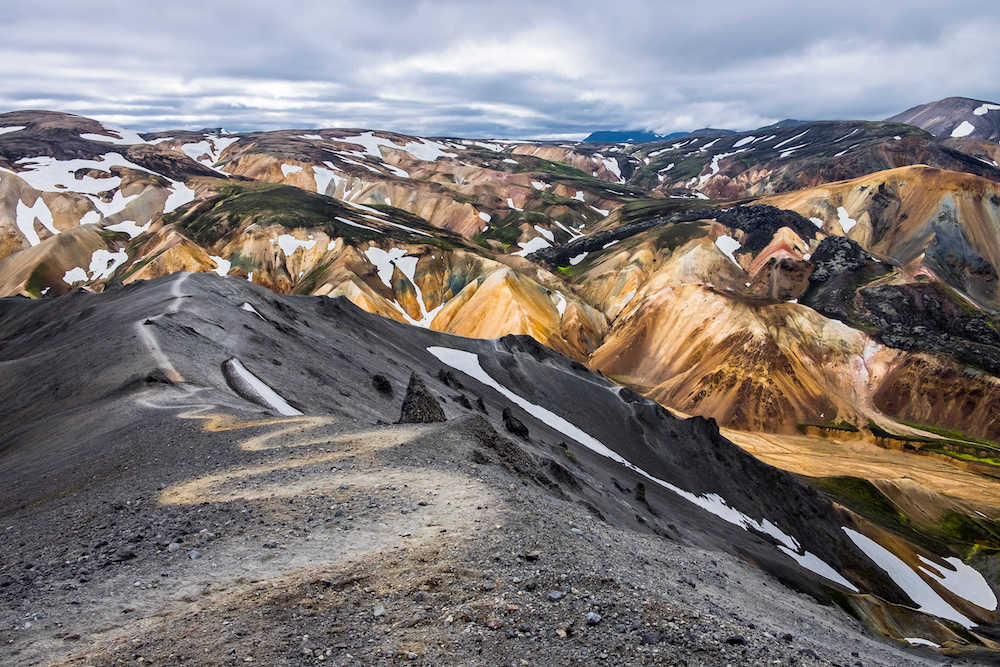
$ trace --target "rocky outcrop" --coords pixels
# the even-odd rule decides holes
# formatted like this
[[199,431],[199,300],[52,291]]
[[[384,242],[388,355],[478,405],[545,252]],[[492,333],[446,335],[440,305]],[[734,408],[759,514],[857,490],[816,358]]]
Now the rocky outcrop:
[[423,380],[414,371],[411,375],[403,402],[398,423],[402,424],[419,423],[430,423],[447,421],[445,415],[437,399],[426,386]]

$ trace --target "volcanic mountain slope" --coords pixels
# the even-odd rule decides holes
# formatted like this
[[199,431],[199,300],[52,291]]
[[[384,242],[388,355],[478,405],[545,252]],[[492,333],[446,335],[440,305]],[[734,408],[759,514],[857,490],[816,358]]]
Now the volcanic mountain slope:
[[[804,424],[873,422],[892,429],[894,418],[930,417],[937,406],[932,394],[882,413],[883,379],[945,369],[962,400],[949,399],[940,425],[995,439],[995,324],[988,312],[997,305],[997,190],[993,167],[937,142],[917,129],[882,123],[803,123],[772,128],[760,136],[696,134],[669,145],[538,144],[426,138],[358,130],[288,131],[235,135],[216,130],[168,132],[133,136],[75,116],[21,111],[2,117],[21,124],[0,137],[9,170],[1,175],[11,248],[27,246],[0,263],[2,293],[60,294],[79,284],[95,288],[189,269],[240,276],[280,292],[345,296],[365,310],[414,324],[474,337],[527,334],[682,411],[711,415],[729,426],[787,432]],[[786,188],[781,172],[822,180],[827,173],[852,173],[925,155],[984,175],[908,166],[762,200],[800,213],[700,200],[692,188],[732,178],[720,151],[754,162],[748,191]],[[881,262],[864,290],[813,290],[818,263],[811,258],[826,238],[846,235]],[[632,187],[662,158],[683,159],[701,171],[697,181],[664,182],[646,194]],[[915,314],[908,320],[886,312],[849,315],[835,299],[859,299],[876,288]],[[912,329],[933,304],[921,295],[914,310],[908,284],[930,280],[915,293],[971,302],[935,310],[936,337]],[[129,156],[154,154],[163,177],[133,167],[98,168],[124,158],[105,143],[118,142]],[[931,354],[916,367],[896,350]],[[961,373],[962,362],[988,371],[986,377]],[[689,334],[685,337],[659,335],[674,323]],[[985,313],[965,316],[965,305]]]
[[[584,259],[571,268],[570,282],[576,293],[605,312],[609,319],[609,332],[590,358],[590,365],[664,404],[689,413],[711,415],[727,425],[756,430],[791,432],[808,424],[848,423],[860,428],[874,421],[892,430],[897,408],[885,415],[874,396],[887,394],[883,383],[908,361],[902,350],[924,353],[936,360],[924,366],[929,376],[936,368],[957,380],[965,363],[981,370],[965,373],[968,391],[958,389],[936,396],[933,383],[914,388],[924,396],[917,404],[926,417],[938,404],[952,426],[994,439],[1000,426],[996,417],[998,343],[995,318],[930,272],[895,269],[841,235],[844,229],[765,206],[745,206],[726,209],[690,209],[616,227],[535,255],[556,266],[583,254]],[[987,231],[995,210],[987,199],[984,207],[974,208]],[[943,408],[955,400],[953,391],[961,397],[962,410]],[[985,255],[998,246],[987,233]],[[917,231],[928,222],[913,216]],[[953,258],[954,247],[937,256]],[[827,206],[838,201],[817,196]]]
[[1000,265],[1000,183],[967,174],[916,166],[880,172],[856,179],[838,182],[764,199],[768,203],[781,208],[794,210],[812,220],[825,231],[853,239],[865,249],[904,269],[911,278],[927,276],[942,280],[972,299],[995,310],[1000,307],[1000,288],[995,267]]
[[[239,659],[364,661],[391,654],[440,661],[480,662],[482,655],[587,656],[628,661],[701,655],[705,663],[821,657],[843,663],[852,649],[872,664],[905,664],[919,659],[866,638],[834,606],[822,610],[749,568],[747,562],[820,601],[832,601],[891,637],[936,644],[959,657],[991,648],[997,603],[990,584],[942,541],[913,531],[897,533],[830,502],[810,486],[741,452],[705,418],[683,420],[524,336],[485,341],[447,336],[367,314],[341,299],[281,296],[241,280],[202,274],[179,274],[94,295],[78,292],[40,301],[12,298],[0,302],[3,375],[2,503],[7,540],[19,547],[0,569],[7,660],[75,663]],[[196,638],[221,618],[233,629],[207,644]],[[975,559],[991,572],[993,555],[984,549]],[[793,616],[796,624],[786,641],[774,640]],[[415,559],[429,564],[423,574],[412,574]]]
[[994,142],[1000,141],[1000,104],[961,97],[950,97],[925,104],[919,105],[887,119],[890,122],[904,123],[922,128],[938,137],[974,137]]

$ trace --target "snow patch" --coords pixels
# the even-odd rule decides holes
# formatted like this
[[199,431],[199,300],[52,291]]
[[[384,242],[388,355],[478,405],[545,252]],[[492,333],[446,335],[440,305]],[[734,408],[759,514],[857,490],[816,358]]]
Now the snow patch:
[[721,235],[715,240],[715,244],[723,254],[729,258],[734,264],[742,270],[742,268],[734,257],[734,252],[740,248],[741,244],[737,240],[730,236],[726,235]]
[[383,283],[391,289],[392,287],[391,279],[394,271],[395,260],[404,257],[406,253],[405,249],[395,248],[390,248],[388,252],[376,247],[370,247],[364,253],[370,262],[376,266],[378,276]]
[[257,398],[283,416],[296,416],[304,414],[290,405],[278,393],[252,373],[236,357],[227,361],[235,375],[247,383],[254,392]]
[[240,309],[254,314],[258,316],[261,319],[266,321],[264,317],[248,302],[243,302],[240,307]]
[[36,218],[49,231],[54,235],[59,234],[58,230],[54,227],[52,213],[41,197],[39,196],[30,208],[19,199],[18,200],[15,213],[17,226],[31,246],[36,246],[41,242],[34,225]]
[[334,181],[335,188],[338,187],[340,182],[344,179],[336,173],[334,165],[329,162],[324,162],[329,168],[314,166],[312,168],[316,186],[317,193],[322,194],[326,194],[330,182]]
[[289,174],[301,172],[304,169],[300,166],[296,165],[282,164],[281,167],[281,171],[286,178]]
[[824,220],[821,219],[817,217],[812,217],[808,219],[818,228],[822,229],[825,223]]
[[747,144],[752,143],[757,138],[753,136],[749,136],[735,142],[732,147],[734,148],[738,148]]
[[0,135],[13,132],[19,131],[25,129],[26,126],[7,126],[5,127],[0,127]]
[[409,141],[401,146],[388,139],[375,136],[373,132],[369,131],[362,134],[343,138],[339,141],[363,146],[366,153],[381,160],[382,158],[381,147],[408,152],[417,159],[425,161],[434,161],[439,157],[456,157],[458,154],[446,152],[446,145],[426,139],[422,140]]
[[804,147],[809,145],[809,143],[803,143],[805,144],[800,144],[789,148],[785,150],[778,156],[782,159],[786,158],[790,156],[797,150]]
[[787,144],[791,143],[797,139],[805,135],[810,129],[806,129],[806,130],[788,139],[778,143],[771,148],[775,149],[779,148]]
[[210,256],[209,256],[216,265],[214,272],[220,276],[227,276],[231,267],[231,262],[219,256]]
[[958,138],[967,136],[975,131],[975,126],[967,121],[962,121],[957,127],[953,129],[950,136]]
[[113,253],[105,249],[97,249],[92,254],[89,268],[91,280],[99,280],[108,278],[117,268],[128,259],[127,255],[123,249]]
[[524,257],[536,251],[551,245],[545,238],[538,236],[526,242],[518,242],[518,246],[523,249],[512,254]]
[[147,173],[156,173],[130,162],[118,153],[106,153],[98,159],[80,159],[60,160],[47,156],[42,156],[18,159],[16,165],[25,167],[24,171],[10,172],[22,179],[36,190],[51,192],[62,192],[66,191],[84,194],[98,194],[118,187],[121,183],[120,177],[110,175],[106,178],[95,178],[87,175],[78,180],[74,174],[79,170],[100,170],[110,174],[110,169],[115,166],[128,168]]
[[385,162],[381,165],[391,173],[399,177],[404,178],[409,178],[409,173],[406,171],[391,164]]
[[807,569],[841,585],[857,593],[858,589],[831,566],[827,563],[810,552],[806,551],[800,554],[784,545],[779,545],[778,548],[787,555],[794,559],[799,565]]
[[172,188],[171,193],[165,202],[163,212],[168,213],[194,200],[195,196],[195,192],[184,183],[179,181],[172,182]]
[[855,128],[850,132],[835,140],[833,143],[837,143],[853,135],[858,132],[860,128]]
[[555,307],[561,319],[566,309],[567,304],[566,300],[564,296],[561,292],[557,291],[554,294],[556,300]]
[[297,239],[290,234],[282,234],[277,237],[277,243],[286,256],[291,256],[300,247],[308,250],[315,246],[316,240],[311,240],[305,241]]
[[128,145],[143,144],[150,143],[141,138],[137,132],[130,130],[111,128],[103,128],[108,132],[115,136],[108,136],[103,134],[87,133],[81,134],[80,137],[86,140],[119,145]]
[[953,557],[943,559],[951,568],[941,566],[918,554],[918,558],[925,564],[919,566],[924,572],[939,582],[942,586],[958,596],[978,606],[990,611],[997,609],[998,603],[997,597],[981,573],[966,564],[960,559]]
[[116,224],[106,226],[103,228],[117,232],[122,232],[128,234],[131,239],[143,233],[148,230],[151,224],[151,220],[144,225],[140,226],[134,220],[126,220]]
[[[993,110],[1000,110],[1000,105],[985,103],[973,110],[973,114],[977,116],[985,115],[988,111]],[[0,134],[4,130],[0,129]]]
[[612,158],[604,158],[603,162],[605,169],[615,176],[619,183],[623,183],[624,181],[617,161]]
[[552,231],[542,227],[538,225],[534,225],[534,229],[543,236],[550,242],[554,242],[554,235]]
[[63,279],[64,282],[71,285],[77,282],[84,282],[88,280],[87,272],[81,267],[75,267],[65,272]]
[[94,195],[86,195],[104,218],[114,215],[124,210],[128,204],[137,199],[139,195],[124,196],[121,190],[116,190],[110,202],[105,202],[100,198]]
[[845,234],[847,234],[857,224],[856,220],[850,218],[846,209],[842,206],[837,208],[838,220]]
[[483,221],[487,223],[491,222],[491,215],[485,212],[478,212],[478,217]]
[[917,610],[957,622],[967,628],[976,624],[961,614],[943,599],[911,568],[906,563],[884,547],[870,538],[850,528],[843,527],[844,531],[857,547],[891,578],[916,605]]
[[934,648],[940,648],[940,645],[936,643],[926,639],[915,637],[908,637],[903,639],[913,645],[921,645],[928,646]]
[[375,247],[370,247],[365,252],[366,257],[377,267],[379,277],[387,287],[392,288],[391,279],[394,269],[398,268],[410,283],[414,290],[421,315],[420,320],[414,320],[397,301],[392,302],[410,325],[428,328],[436,315],[444,305],[444,303],[427,312],[421,290],[415,279],[415,274],[418,258],[414,256],[407,256],[406,250],[398,248],[390,248],[387,252]]
[[[338,216],[334,219],[350,226],[352,226],[368,230],[378,233],[381,233],[381,231],[366,225]],[[328,245],[328,250],[331,250],[334,243],[332,239]]]

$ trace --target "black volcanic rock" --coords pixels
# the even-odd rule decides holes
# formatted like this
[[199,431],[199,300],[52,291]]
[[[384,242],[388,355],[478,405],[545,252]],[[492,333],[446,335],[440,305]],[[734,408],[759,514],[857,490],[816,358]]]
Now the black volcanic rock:
[[404,400],[402,405],[400,417],[398,423],[402,424],[409,423],[430,423],[447,421],[444,412],[435,396],[429,391],[421,378],[414,371],[411,375]]
[[521,420],[514,416],[512,412],[509,408],[505,408],[502,412],[502,418],[506,429],[511,433],[525,440],[529,439],[529,433],[528,429]]
[[812,240],[817,234],[816,226],[796,212],[766,205],[735,206],[727,210],[720,211],[714,216],[717,221],[729,227],[743,231],[745,235],[742,241],[741,252],[751,252],[756,253],[764,249],[771,241],[778,230],[783,227],[788,227],[805,240]]
[[811,282],[818,283],[823,283],[843,273],[854,273],[873,260],[860,246],[856,241],[843,236],[830,236],[823,239],[817,248],[812,254],[811,260],[814,266],[814,270],[811,277]]
[[827,237],[821,242],[811,258],[814,268],[809,288],[799,301],[825,315],[869,332],[890,347],[945,355],[995,374],[1000,374],[1000,335],[995,321],[964,303],[963,298],[949,287],[936,283],[921,283],[864,286],[892,271],[892,267],[871,257],[854,241],[845,237]]

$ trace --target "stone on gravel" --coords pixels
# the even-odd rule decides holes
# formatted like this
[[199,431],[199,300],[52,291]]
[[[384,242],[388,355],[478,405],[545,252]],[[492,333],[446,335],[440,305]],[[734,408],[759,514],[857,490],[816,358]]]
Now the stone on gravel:
[[523,439],[528,440],[529,438],[529,431],[525,424],[515,417],[509,407],[502,410],[502,418],[506,429],[513,434]]
[[403,424],[410,423],[430,423],[447,421],[444,412],[437,399],[427,388],[423,381],[417,374],[412,373],[402,407],[400,417],[397,423]]
[[550,591],[547,596],[549,601],[558,601],[564,597],[564,593],[560,591]]
[[588,612],[586,616],[586,621],[588,625],[596,625],[600,623],[602,619],[601,615],[595,612]]
[[392,395],[393,391],[392,385],[389,380],[383,375],[379,374],[372,375],[372,383],[374,388],[380,393]]

